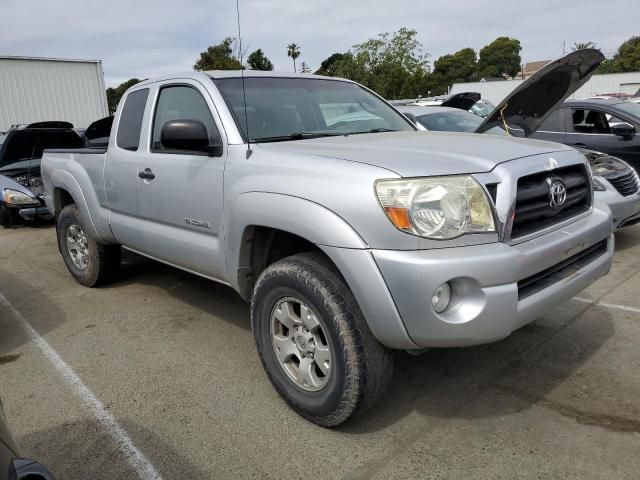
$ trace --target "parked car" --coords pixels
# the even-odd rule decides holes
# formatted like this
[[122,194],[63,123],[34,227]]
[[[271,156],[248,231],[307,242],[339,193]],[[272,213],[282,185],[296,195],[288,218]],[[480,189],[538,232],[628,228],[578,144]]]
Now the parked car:
[[586,100],[578,100],[566,101],[552,113],[531,137],[535,138],[554,141],[577,147],[599,151],[622,159],[629,163],[636,171],[640,171],[640,135],[636,135],[640,128],[640,104],[627,101],[615,100]]
[[11,128],[4,137],[4,141],[0,145],[0,226],[11,227],[36,219],[50,220],[51,216],[42,199],[43,189],[40,172],[40,159],[45,148],[78,148],[82,146],[82,141],[80,137],[73,129],[73,125],[67,122],[56,122],[37,122],[26,126],[19,126]]
[[53,477],[46,467],[35,461],[21,458],[18,448],[8,428],[1,400],[0,402],[0,480],[53,480]]
[[[251,71],[215,71],[178,74],[141,82],[127,90],[118,107],[107,149],[46,151],[41,161],[46,203],[57,220],[58,247],[69,273],[81,284],[93,288],[116,277],[122,247],[232,287],[251,304],[251,325],[260,359],[275,389],[297,413],[320,425],[333,428],[374,403],[390,383],[394,350],[475,345],[499,340],[580,292],[611,269],[613,250],[611,214],[605,204],[593,203],[591,178],[585,156],[561,144],[501,137],[422,132],[379,96],[354,82],[320,76]],[[571,82],[585,83],[591,70],[588,60],[571,66]]]

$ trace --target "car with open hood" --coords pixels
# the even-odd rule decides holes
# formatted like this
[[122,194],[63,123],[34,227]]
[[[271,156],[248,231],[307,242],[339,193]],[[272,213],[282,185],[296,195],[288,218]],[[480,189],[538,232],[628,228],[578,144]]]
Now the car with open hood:
[[[602,57],[597,51],[577,51],[549,64],[536,74],[525,81],[484,119],[469,112],[469,107],[480,99],[465,92],[454,96],[448,106],[426,107],[406,105],[398,107],[400,111],[416,121],[427,130],[493,134],[505,136],[537,136],[538,129],[545,129],[555,118],[554,108],[568,97],[586,81],[584,76],[569,74],[573,67],[577,72],[584,62],[597,65]],[[614,226],[617,229],[640,222],[640,179],[636,171],[624,161],[606,153],[575,147],[588,158],[594,177],[595,198],[604,202],[612,209]],[[536,108],[523,107],[525,102],[531,102]],[[586,79],[589,74],[585,68]],[[559,82],[559,86],[552,83]]]
[[33,123],[25,126],[16,126],[7,131],[0,146],[0,225],[7,227],[19,225],[27,221],[38,219],[51,219],[51,216],[42,199],[44,191],[41,179],[40,164],[42,153],[46,148],[78,148],[82,146],[82,138],[74,131],[72,123],[57,121]]
[[601,152],[620,158],[630,164],[636,171],[640,173],[640,104],[626,99],[593,99],[569,100],[558,106],[555,110],[532,136],[532,138],[554,141],[581,148],[585,148]]

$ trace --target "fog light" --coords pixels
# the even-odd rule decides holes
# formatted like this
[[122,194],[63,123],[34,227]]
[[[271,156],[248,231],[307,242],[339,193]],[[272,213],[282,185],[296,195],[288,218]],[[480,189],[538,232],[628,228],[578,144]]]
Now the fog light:
[[451,287],[448,282],[439,286],[436,290],[432,297],[432,304],[433,308],[436,313],[442,313],[449,305],[451,298]]

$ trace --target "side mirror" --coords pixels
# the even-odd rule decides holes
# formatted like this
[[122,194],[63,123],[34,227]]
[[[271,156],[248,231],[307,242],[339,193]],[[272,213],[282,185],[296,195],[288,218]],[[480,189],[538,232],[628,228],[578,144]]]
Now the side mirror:
[[618,136],[625,138],[630,138],[634,136],[636,132],[635,127],[628,123],[624,122],[622,123],[616,124],[611,127],[611,134]]
[[413,113],[409,113],[403,113],[403,114],[413,125],[417,125],[417,121],[416,117]]
[[222,153],[222,144],[210,145],[209,136],[204,124],[197,120],[184,119],[180,120],[171,120],[164,123],[161,129],[161,143],[166,149],[193,152],[203,152],[210,156],[220,156]]

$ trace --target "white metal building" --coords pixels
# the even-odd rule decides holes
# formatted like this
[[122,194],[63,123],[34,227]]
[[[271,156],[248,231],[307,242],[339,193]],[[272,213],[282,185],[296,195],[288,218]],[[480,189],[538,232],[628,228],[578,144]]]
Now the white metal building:
[[[635,94],[640,88],[640,72],[593,75],[591,79],[581,88],[577,90],[571,98],[583,98],[599,94],[620,93]],[[455,83],[450,90],[452,94],[464,92],[479,92],[483,98],[497,105],[501,101],[514,89],[525,80],[514,80],[479,82]]]
[[72,122],[75,127],[84,128],[94,121],[108,115],[108,111],[102,65],[100,60],[76,60],[5,56],[0,56],[0,131],[5,131],[12,125],[54,120]]

